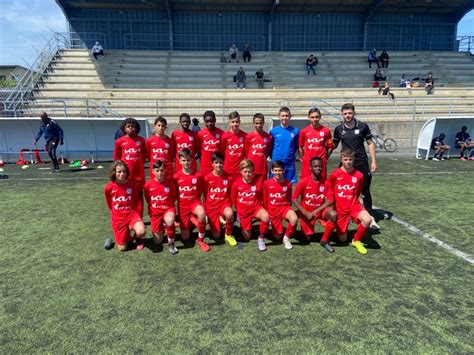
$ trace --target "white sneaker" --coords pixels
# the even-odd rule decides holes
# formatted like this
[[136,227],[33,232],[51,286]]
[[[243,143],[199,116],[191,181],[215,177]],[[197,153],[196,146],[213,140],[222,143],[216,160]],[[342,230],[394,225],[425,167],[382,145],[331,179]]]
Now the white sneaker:
[[288,250],[292,249],[292,245],[290,239],[288,237],[284,236],[283,239],[283,243],[285,248]]
[[370,229],[377,230],[381,229],[380,228],[380,227],[376,222],[373,216],[371,221],[370,228]]
[[267,248],[265,244],[265,241],[262,239],[258,239],[258,247],[261,252],[262,250],[262,252],[267,250]]
[[439,161],[439,159],[438,158],[434,158],[431,160],[435,161]]
[[178,251],[174,243],[172,244],[168,244],[168,249],[170,253],[170,254],[174,255],[178,253]]

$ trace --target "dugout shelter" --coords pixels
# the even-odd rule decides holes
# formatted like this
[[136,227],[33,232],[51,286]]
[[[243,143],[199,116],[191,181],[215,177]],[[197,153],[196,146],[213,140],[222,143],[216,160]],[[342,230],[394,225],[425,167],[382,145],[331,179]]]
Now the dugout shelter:
[[56,0],[67,18],[72,35],[89,48],[97,41],[101,42],[105,49],[142,50],[163,50],[208,51],[227,50],[233,42],[241,49],[245,43],[249,43],[253,51],[365,51],[373,48],[397,51],[448,51],[457,50],[456,32],[457,24],[467,12],[473,8],[473,0],[403,0],[236,0]]

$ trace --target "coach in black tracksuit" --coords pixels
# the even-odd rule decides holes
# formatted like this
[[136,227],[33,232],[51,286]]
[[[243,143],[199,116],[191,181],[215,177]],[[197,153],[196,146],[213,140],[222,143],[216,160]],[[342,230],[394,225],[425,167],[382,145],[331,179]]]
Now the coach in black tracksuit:
[[59,166],[56,154],[56,150],[58,145],[63,143],[63,131],[61,127],[53,120],[48,116],[46,112],[40,113],[41,123],[38,131],[33,142],[34,146],[43,134],[46,142],[46,147],[48,154],[51,159],[53,166],[52,172],[59,172]]
[[[363,204],[369,214],[373,215],[372,200],[370,188],[372,177],[372,173],[376,171],[377,167],[376,160],[375,145],[372,139],[372,135],[369,126],[365,123],[355,119],[355,106],[349,103],[342,106],[341,111],[343,122],[335,128],[333,138],[335,146],[342,142],[342,148],[349,148],[355,152],[354,168],[361,172],[364,176],[363,193]],[[370,158],[370,166],[364,143],[367,142]],[[371,228],[378,229],[378,225],[373,221]]]

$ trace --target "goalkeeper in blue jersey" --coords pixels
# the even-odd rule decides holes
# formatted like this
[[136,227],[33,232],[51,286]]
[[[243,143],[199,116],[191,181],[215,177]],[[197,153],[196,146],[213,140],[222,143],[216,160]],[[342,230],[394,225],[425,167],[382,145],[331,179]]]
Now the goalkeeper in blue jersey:
[[[294,184],[297,182],[295,164],[295,155],[298,150],[298,138],[299,132],[298,128],[294,127],[289,124],[291,117],[291,110],[287,107],[281,107],[279,111],[280,126],[274,128],[269,132],[272,137],[273,141],[271,156],[272,163],[278,160],[284,163],[284,177]],[[272,177],[271,172],[269,177]]]

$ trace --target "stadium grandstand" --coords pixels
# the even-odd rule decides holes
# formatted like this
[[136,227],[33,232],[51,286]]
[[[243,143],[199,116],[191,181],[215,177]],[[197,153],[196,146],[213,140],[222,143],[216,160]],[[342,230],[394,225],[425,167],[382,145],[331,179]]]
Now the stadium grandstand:
[[[474,6],[471,0],[453,0],[449,2],[434,0],[327,0],[323,1],[307,0],[212,0],[206,1],[180,0],[57,0],[69,23],[69,33],[55,33],[36,61],[14,88],[9,88],[2,102],[2,115],[9,117],[37,117],[42,110],[60,118],[121,118],[129,116],[150,120],[161,114],[175,124],[179,114],[184,111],[199,118],[206,109],[214,110],[223,121],[230,111],[238,110],[247,123],[255,112],[261,112],[268,117],[275,116],[280,106],[290,106],[295,117],[305,117],[309,107],[319,106],[327,121],[337,121],[341,104],[351,101],[355,104],[360,118],[370,122],[375,129],[397,139],[401,148],[415,148],[414,139],[425,122],[435,116],[468,115],[474,112],[474,74],[473,37],[456,37],[457,22]],[[384,48],[390,55],[389,67],[381,70],[391,86],[395,101],[380,95],[372,86],[375,67],[369,68],[366,54],[374,48],[380,53]],[[234,42],[241,52],[245,44],[249,43],[253,54],[250,62],[228,62],[228,49]],[[247,74],[247,90],[236,90],[234,75],[241,65]],[[422,86],[428,72],[432,72],[436,82],[434,95],[427,95]],[[319,59],[315,76],[306,74],[305,61],[310,53]],[[398,86],[401,76],[420,80],[420,87],[409,90]],[[90,50],[97,40],[105,48],[105,56],[95,61]],[[267,79],[264,89],[259,89],[253,75],[262,68]]]

